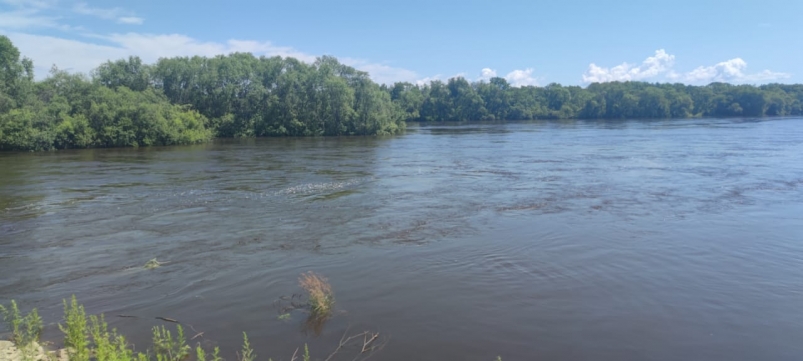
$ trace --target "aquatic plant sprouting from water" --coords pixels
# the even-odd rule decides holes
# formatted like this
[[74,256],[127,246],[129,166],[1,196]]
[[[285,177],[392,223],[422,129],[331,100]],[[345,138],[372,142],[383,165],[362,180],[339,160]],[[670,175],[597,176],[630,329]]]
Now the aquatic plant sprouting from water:
[[163,263],[164,262],[160,262],[155,258],[150,260],[144,265],[144,268],[149,269],[154,269],[160,267]]
[[319,318],[326,318],[330,316],[334,305],[334,296],[332,288],[327,279],[320,276],[311,271],[306,273],[302,273],[299,279],[300,286],[308,293],[308,301],[311,311],[312,316]]

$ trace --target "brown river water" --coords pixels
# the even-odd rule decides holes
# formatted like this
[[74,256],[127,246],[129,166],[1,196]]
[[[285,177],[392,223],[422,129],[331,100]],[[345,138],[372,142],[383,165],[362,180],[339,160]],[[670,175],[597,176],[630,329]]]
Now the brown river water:
[[[191,342],[220,347],[231,361],[246,330],[259,359],[289,360],[295,348],[308,343],[314,359],[324,359],[346,331],[378,330],[387,346],[372,359],[385,360],[518,360],[803,360],[803,118],[779,119],[711,119],[643,121],[579,121],[413,126],[402,136],[221,141],[197,146],[139,149],[105,149],[28,154],[0,153],[0,303],[15,299],[25,308],[38,307],[48,325],[44,338],[58,340],[62,298],[75,294],[91,313],[105,313],[110,324],[145,348],[157,316],[177,319],[205,335]],[[297,277],[309,269],[328,277],[336,293],[336,315],[317,330],[306,325],[303,311],[292,311],[289,319],[280,319],[276,299],[299,292]],[[142,267],[152,257],[167,263],[153,271]],[[344,350],[342,359],[353,359],[353,350]]]

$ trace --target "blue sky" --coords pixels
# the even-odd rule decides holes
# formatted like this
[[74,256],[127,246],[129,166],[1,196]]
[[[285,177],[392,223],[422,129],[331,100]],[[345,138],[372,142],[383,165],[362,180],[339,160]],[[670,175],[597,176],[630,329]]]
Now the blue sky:
[[734,83],[803,82],[803,30],[799,18],[803,11],[803,0],[594,1],[580,0],[547,1],[378,1],[274,1],[142,0],[136,1],[0,0],[0,34],[8,35],[23,54],[33,59],[40,79],[53,64],[71,71],[87,72],[106,60],[138,55],[150,63],[161,57],[217,54],[243,50],[260,55],[293,56],[310,62],[320,55],[334,55],[347,64],[369,72],[377,82],[442,80],[458,75],[474,81],[494,76],[505,77],[515,85],[544,85],[554,82],[570,85],[584,85],[597,81],[630,80],[703,84],[720,80]]

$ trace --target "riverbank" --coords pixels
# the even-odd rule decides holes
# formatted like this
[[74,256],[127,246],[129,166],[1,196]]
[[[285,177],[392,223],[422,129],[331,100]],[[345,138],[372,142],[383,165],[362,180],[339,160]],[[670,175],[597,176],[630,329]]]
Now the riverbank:
[[66,349],[48,350],[37,342],[35,342],[28,347],[31,349],[30,356],[28,358],[12,341],[0,340],[0,361],[68,361],[69,359]]

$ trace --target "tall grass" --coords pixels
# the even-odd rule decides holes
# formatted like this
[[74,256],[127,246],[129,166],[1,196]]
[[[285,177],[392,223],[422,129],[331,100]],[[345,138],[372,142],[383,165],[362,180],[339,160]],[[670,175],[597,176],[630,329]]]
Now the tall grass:
[[331,315],[335,301],[332,288],[327,279],[318,275],[311,271],[301,274],[299,281],[300,286],[308,293],[308,302],[313,316],[325,318]]

